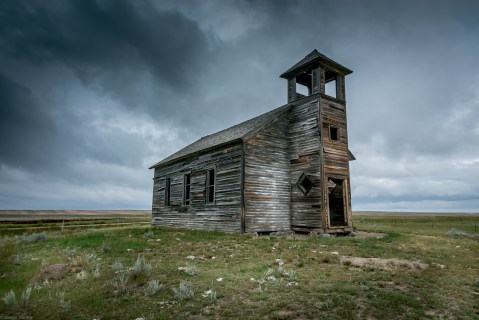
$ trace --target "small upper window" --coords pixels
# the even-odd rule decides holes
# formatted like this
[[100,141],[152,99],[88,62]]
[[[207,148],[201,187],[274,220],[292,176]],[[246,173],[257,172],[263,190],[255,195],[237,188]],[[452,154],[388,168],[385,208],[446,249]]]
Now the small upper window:
[[190,197],[191,191],[190,193],[191,187],[191,174],[189,173],[184,175],[184,181],[183,200],[183,204],[186,205],[190,205],[190,201],[191,195]]
[[330,126],[330,140],[337,141],[339,140],[339,129],[335,127]]
[[215,201],[215,169],[208,169],[206,173],[206,203],[214,203]]

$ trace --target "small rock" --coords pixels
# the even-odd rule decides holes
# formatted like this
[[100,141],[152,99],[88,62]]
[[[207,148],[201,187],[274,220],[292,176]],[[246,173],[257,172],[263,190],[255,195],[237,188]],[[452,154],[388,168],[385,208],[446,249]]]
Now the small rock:
[[280,259],[275,259],[275,262],[280,266],[284,265],[284,260]]
[[446,268],[446,266],[441,264],[436,263],[432,263],[432,266],[435,268],[439,270],[442,270]]
[[223,280],[224,279],[220,277],[220,278],[215,279],[219,282],[222,282]]
[[195,258],[195,256],[191,255],[189,256],[187,256],[186,259],[194,260]]
[[298,282],[294,281],[290,282],[289,281],[286,285],[286,287],[298,286]]
[[210,289],[206,291],[201,295],[206,298],[207,297],[211,295],[212,295],[212,290]]
[[339,255],[339,253],[337,252],[331,252],[332,255]]
[[130,248],[129,249],[128,247],[127,252],[133,252],[134,250]]
[[157,242],[161,241],[161,239],[156,239]]

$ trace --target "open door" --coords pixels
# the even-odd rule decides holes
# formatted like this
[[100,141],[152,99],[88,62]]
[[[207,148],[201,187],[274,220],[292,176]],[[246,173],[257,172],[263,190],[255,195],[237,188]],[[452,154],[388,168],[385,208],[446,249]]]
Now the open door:
[[347,226],[346,209],[345,188],[345,184],[343,179],[338,179],[328,178],[329,208],[329,225],[332,227],[343,226]]

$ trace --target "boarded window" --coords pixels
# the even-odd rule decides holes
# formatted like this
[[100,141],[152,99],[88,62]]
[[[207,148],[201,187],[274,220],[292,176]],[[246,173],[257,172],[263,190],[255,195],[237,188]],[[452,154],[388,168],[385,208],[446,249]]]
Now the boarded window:
[[184,175],[184,181],[183,200],[183,204],[186,205],[190,205],[190,201],[191,195],[190,197],[191,191],[191,174],[189,173]]
[[335,127],[330,126],[330,140],[338,141],[339,139],[339,129]]
[[165,181],[165,206],[170,206],[171,194],[171,182],[170,178],[166,178]]
[[299,179],[298,181],[298,185],[301,190],[305,196],[312,188],[314,183],[313,180],[304,173],[303,173]]
[[206,173],[206,203],[214,203],[215,201],[215,169],[208,169]]

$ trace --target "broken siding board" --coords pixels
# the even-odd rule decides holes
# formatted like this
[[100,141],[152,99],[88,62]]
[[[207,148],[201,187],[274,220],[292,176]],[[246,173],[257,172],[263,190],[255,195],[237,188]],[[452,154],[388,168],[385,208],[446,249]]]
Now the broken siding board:
[[[241,232],[241,201],[242,149],[241,142],[213,150],[206,154],[200,154],[183,161],[155,169],[155,174],[153,200],[153,215],[152,224],[159,226],[170,226],[194,229],[213,230],[221,230],[227,232]],[[216,171],[215,192],[215,204],[205,204],[206,170],[214,167]],[[183,205],[183,177],[185,173],[191,173],[190,196],[191,205]],[[164,185],[166,177],[172,180],[172,196],[171,206],[164,206]]]

